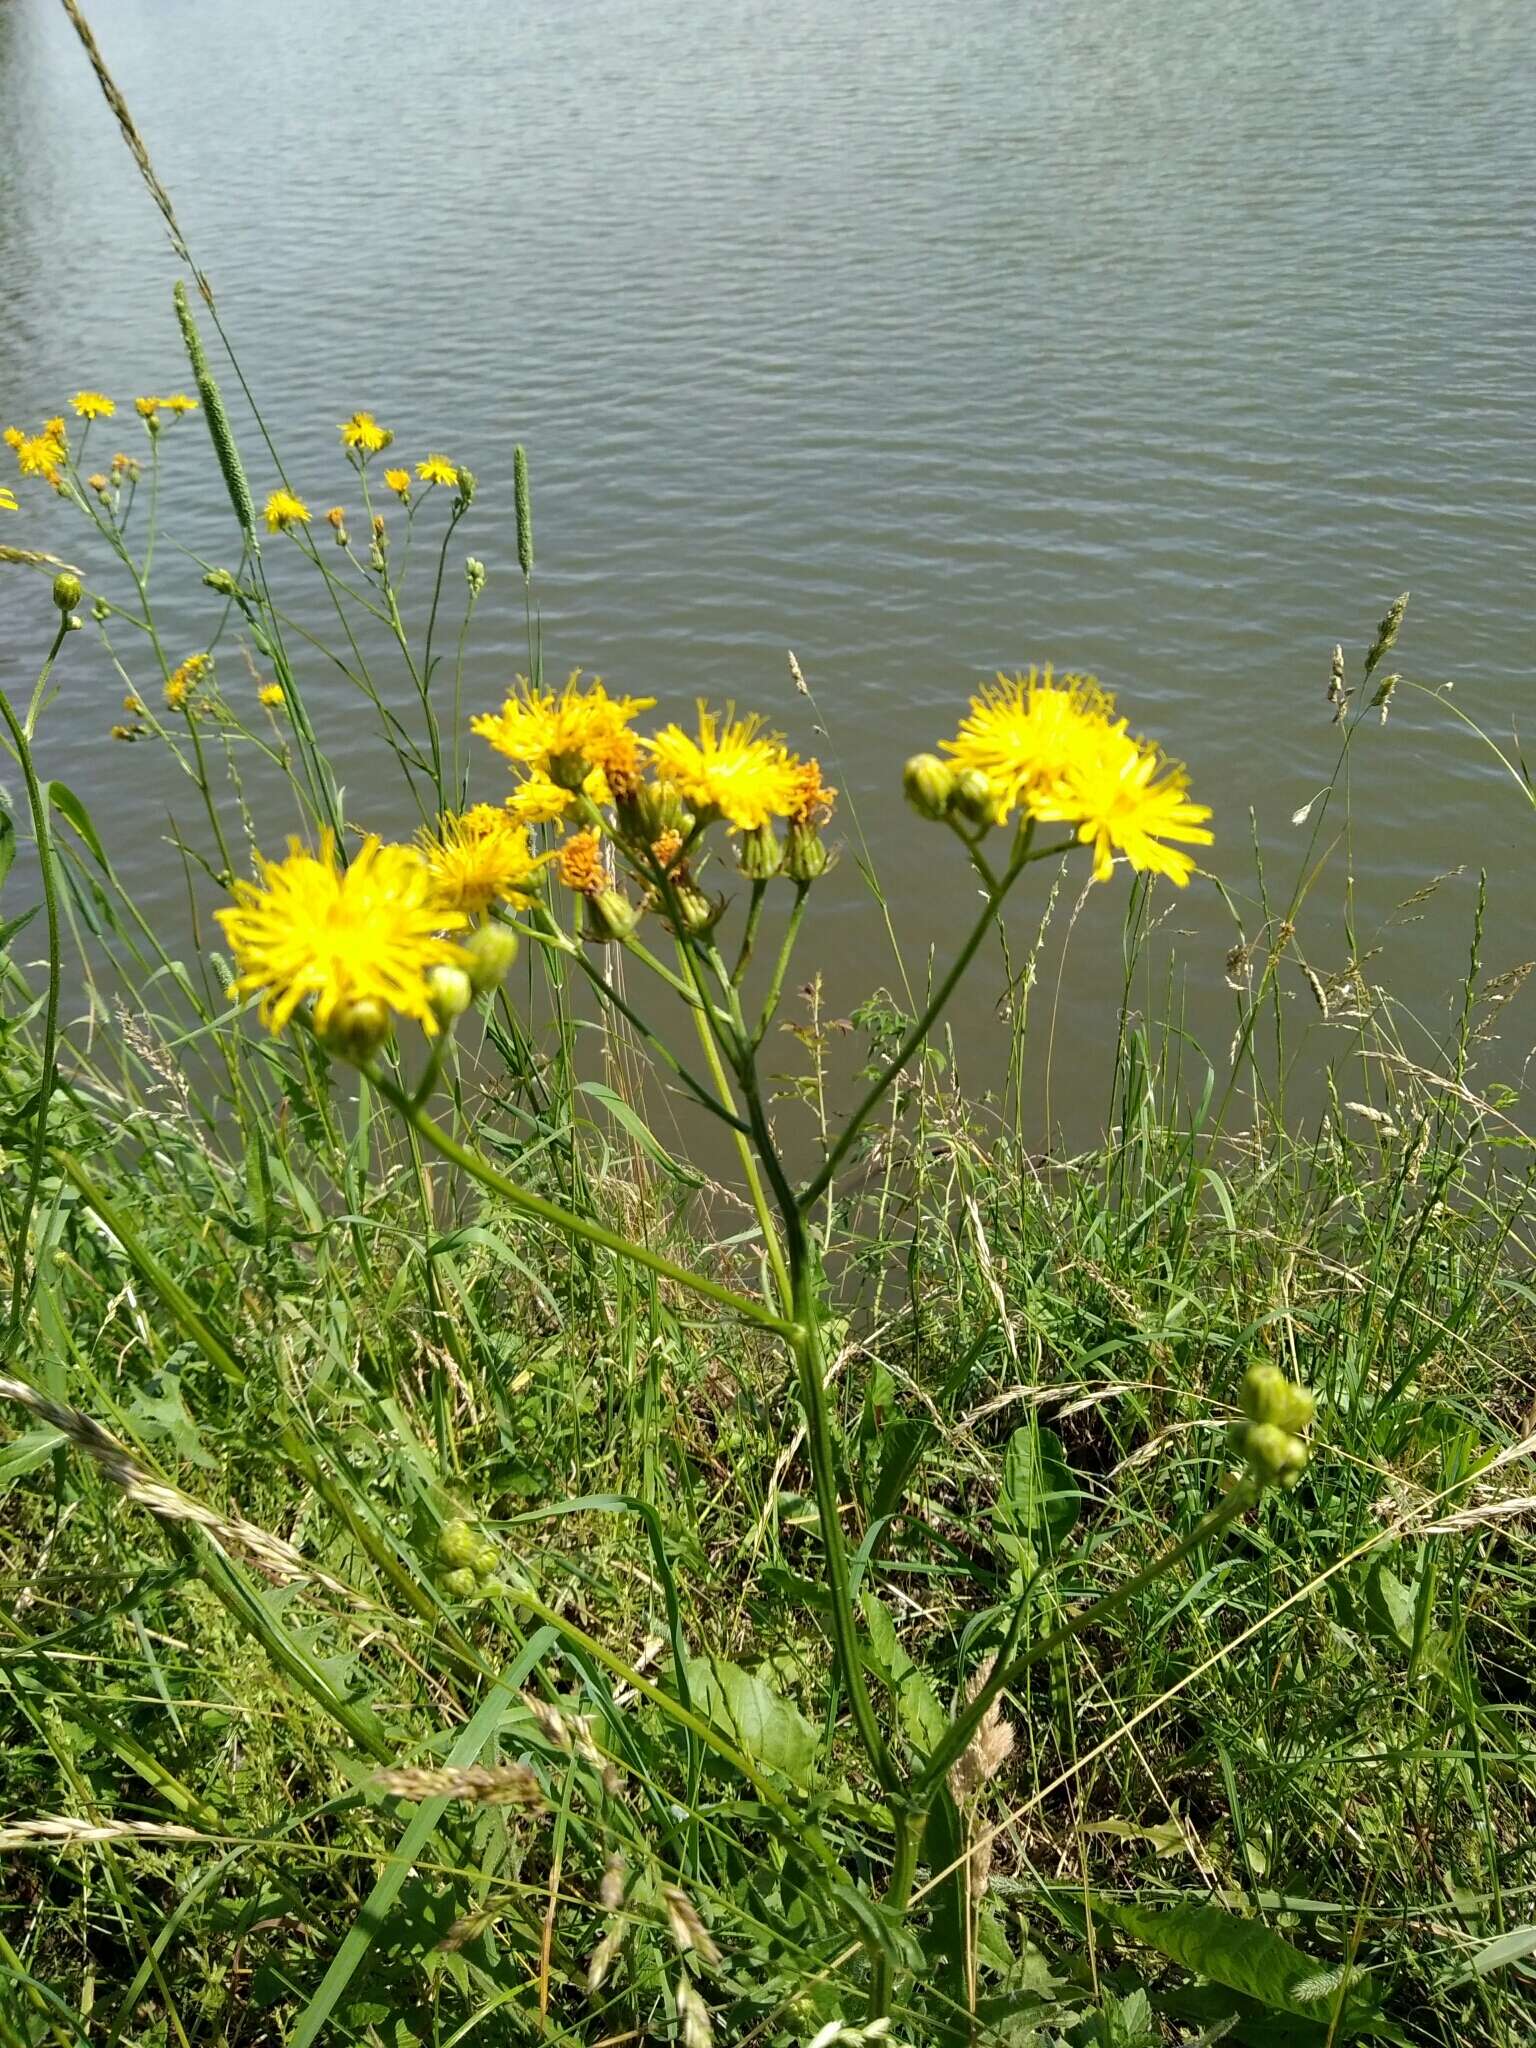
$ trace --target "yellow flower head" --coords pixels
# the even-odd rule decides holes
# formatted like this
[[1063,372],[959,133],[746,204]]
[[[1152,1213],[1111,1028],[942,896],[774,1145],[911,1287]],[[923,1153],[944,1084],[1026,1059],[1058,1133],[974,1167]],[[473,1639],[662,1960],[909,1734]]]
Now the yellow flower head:
[[1188,845],[1211,845],[1214,836],[1204,823],[1213,815],[1209,809],[1190,800],[1185,770],[1118,728],[1104,731],[1095,744],[1079,748],[1053,795],[1036,801],[1034,814],[1043,821],[1076,824],[1079,841],[1093,848],[1093,879],[1109,879],[1117,851],[1138,871],[1164,875],[1184,887],[1196,865],[1191,857],[1161,842],[1168,840]]
[[337,865],[333,835],[325,833],[317,857],[291,840],[287,859],[273,863],[258,857],[259,882],[236,881],[233,905],[217,913],[239,972],[233,987],[238,994],[262,992],[261,1019],[273,1033],[284,1029],[302,1000],[313,999],[315,1028],[324,1033],[342,1008],[371,1003],[418,1021],[430,1036],[439,1028],[429,1000],[429,972],[436,965],[464,965],[463,950],[444,934],[464,927],[464,916],[440,903],[428,865],[414,849],[369,838],[345,871]]
[[61,441],[46,431],[35,436],[23,437],[13,445],[21,475],[41,475],[57,486],[60,466],[66,460],[66,449]]
[[171,710],[184,710],[195,687],[213,668],[213,659],[206,653],[196,653],[186,658],[168,678],[165,687],[165,701]]
[[81,390],[76,393],[71,401],[73,409],[77,416],[90,420],[100,417],[111,417],[116,411],[115,401],[98,391]]
[[265,515],[269,531],[286,531],[294,525],[309,523],[311,516],[309,509],[300,499],[285,489],[277,489],[270,494],[266,502]]
[[559,855],[558,873],[562,884],[572,890],[587,896],[595,896],[609,886],[609,877],[605,868],[601,838],[595,830],[587,830],[575,835],[566,842]]
[[411,485],[411,476],[408,468],[386,468],[383,474],[385,484],[404,502],[408,501]]
[[459,468],[440,453],[429,453],[426,459],[417,465],[417,477],[430,485],[457,486]]
[[393,431],[381,426],[371,412],[359,411],[346,421],[340,424],[339,431],[343,447],[350,449],[357,449],[366,454],[377,452],[388,446],[394,439]]
[[160,409],[161,402],[156,396],[141,396],[134,400],[135,409],[139,416],[146,419],[154,417]]
[[1038,818],[1046,815],[1038,806],[1052,801],[1066,772],[1079,757],[1098,748],[1107,734],[1124,732],[1124,720],[1115,720],[1113,699],[1092,678],[1068,673],[1056,681],[1049,666],[1010,678],[999,675],[997,682],[978,691],[954,741],[942,743],[958,772],[976,771],[986,776],[997,804],[999,823],[1020,807]]
[[21,429],[11,426],[5,429],[2,438],[8,446],[15,450],[19,448],[27,437]]
[[[530,827],[551,823],[563,818],[576,801],[573,793],[559,787],[541,773],[536,773],[518,783],[506,801],[506,808],[517,823]],[[600,771],[594,770],[588,784],[600,781]],[[594,794],[593,801],[605,800]]]
[[266,708],[274,710],[282,707],[285,702],[285,693],[281,685],[274,682],[260,687],[257,700]]
[[341,505],[330,507],[326,514],[327,523],[336,531],[344,530],[345,523],[345,510]]
[[818,827],[829,822],[838,790],[823,783],[820,763],[813,759],[793,762],[796,780],[793,806],[790,815],[795,823],[808,827]]
[[673,788],[702,817],[721,816],[734,828],[753,830],[775,817],[791,817],[797,805],[799,768],[775,735],[764,733],[762,719],[754,714],[738,719],[730,707],[720,720],[701,702],[697,737],[672,724],[647,741],[658,777]]
[[580,670],[573,672],[560,692],[535,691],[520,677],[520,690],[506,699],[500,712],[472,719],[472,729],[508,759],[569,789],[581,787],[594,769],[604,770],[609,760],[632,759],[627,728],[638,713],[651,707],[652,699],[610,696],[599,678],[582,687]]
[[160,398],[159,404],[162,409],[177,415],[182,415],[197,409],[199,402],[184,394],[175,394]]
[[533,854],[527,829],[505,811],[483,803],[462,814],[443,816],[435,833],[423,829],[419,842],[441,900],[457,911],[477,916],[498,901],[524,908],[529,901],[529,885],[546,858]]

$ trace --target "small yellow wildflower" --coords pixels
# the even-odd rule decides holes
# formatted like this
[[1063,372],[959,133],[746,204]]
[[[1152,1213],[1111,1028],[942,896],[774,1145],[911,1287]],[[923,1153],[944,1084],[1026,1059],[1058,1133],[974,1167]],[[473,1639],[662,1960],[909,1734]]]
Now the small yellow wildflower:
[[270,494],[266,502],[265,515],[269,531],[286,531],[296,524],[308,524],[312,515],[303,501],[285,489],[277,489]]
[[394,439],[393,431],[381,426],[371,412],[359,411],[338,426],[342,445],[349,450],[356,449],[366,454],[377,452],[388,446]]
[[345,509],[338,505],[330,508],[326,514],[327,523],[335,530],[343,530],[345,523]]
[[560,880],[565,887],[589,897],[597,895],[608,887],[609,879],[605,869],[601,838],[595,830],[585,830],[569,839],[560,851],[558,870]]
[[184,394],[173,394],[160,399],[159,403],[162,409],[177,415],[185,414],[197,409],[199,402]]
[[110,489],[110,479],[104,473],[96,472],[87,479],[89,488],[99,495],[104,495]]
[[701,702],[697,738],[673,723],[647,742],[657,773],[702,817],[721,816],[734,828],[753,830],[773,818],[793,815],[799,788],[799,769],[776,736],[764,732],[762,719],[754,714],[738,719],[730,708],[721,720]]
[[506,807],[516,821],[531,827],[554,822],[563,818],[575,802],[574,794],[559,787],[542,774],[536,773],[517,784],[506,801]]
[[274,682],[262,686],[258,692],[258,700],[262,706],[271,710],[281,708],[285,702],[285,693],[281,685]]
[[261,1019],[274,1033],[285,1029],[299,1003],[312,998],[317,1030],[346,1025],[345,1012],[364,1004],[416,1019],[430,1036],[439,1029],[429,998],[429,972],[436,965],[464,966],[464,950],[445,934],[462,929],[466,918],[439,902],[429,866],[414,849],[369,838],[346,869],[338,868],[333,835],[325,832],[317,856],[290,840],[288,857],[278,863],[258,858],[259,882],[236,881],[233,905],[217,913],[239,972],[233,987],[238,994],[261,992]]
[[405,468],[392,467],[385,470],[383,474],[385,485],[404,502],[408,501],[412,481],[410,471]]
[[457,486],[458,468],[443,455],[430,452],[426,459],[417,465],[417,477],[430,485]]
[[67,432],[65,420],[62,416],[56,416],[44,423],[43,434],[63,446],[67,443]]
[[59,479],[59,467],[66,458],[66,452],[60,441],[46,432],[30,437],[24,437],[14,445],[20,474],[42,476],[56,484]]
[[611,697],[599,677],[582,688],[578,669],[558,693],[535,690],[519,677],[519,692],[508,697],[499,713],[482,715],[472,720],[472,730],[510,760],[566,789],[580,789],[594,769],[605,769],[609,760],[621,761],[626,755],[627,728],[635,716],[654,702],[651,698]]
[[1093,877],[1097,882],[1110,878],[1116,852],[1123,853],[1135,870],[1164,875],[1182,888],[1196,866],[1191,857],[1160,842],[1167,840],[1201,846],[1213,844],[1213,835],[1206,825],[1212,811],[1190,800],[1185,769],[1118,729],[1105,730],[1095,745],[1079,749],[1051,798],[1038,797],[1032,807],[1041,821],[1076,824],[1079,841],[1093,848]]
[[1066,673],[1057,682],[1049,666],[1010,678],[999,674],[996,684],[978,690],[954,741],[942,743],[958,773],[979,772],[990,786],[1000,823],[1018,808],[1042,818],[1041,804],[1053,802],[1070,767],[1080,758],[1093,753],[1110,733],[1124,733],[1124,721],[1115,718],[1113,700],[1092,677]]
[[143,418],[148,419],[154,417],[160,408],[161,402],[156,396],[141,396],[134,400],[135,411]]
[[794,796],[790,816],[793,822],[803,826],[821,826],[830,819],[838,790],[823,783],[820,762],[813,758],[803,761],[794,760],[795,783]]
[[23,430],[13,426],[5,428],[2,437],[5,443],[14,450],[19,449],[26,437]]
[[125,713],[136,716],[144,714],[145,707],[141,699],[134,693],[130,692],[122,699],[122,708]]
[[115,400],[97,391],[83,390],[76,393],[71,401],[73,409],[77,416],[90,420],[102,417],[111,417],[117,410]]
[[206,653],[196,653],[186,658],[168,678],[165,685],[165,700],[170,709],[178,711],[187,708],[194,687],[213,667],[212,657]]
[[443,816],[435,833],[424,829],[418,840],[442,901],[456,910],[478,916],[499,900],[523,908],[529,903],[529,885],[547,858],[534,855],[527,830],[504,810],[483,803],[462,814]]

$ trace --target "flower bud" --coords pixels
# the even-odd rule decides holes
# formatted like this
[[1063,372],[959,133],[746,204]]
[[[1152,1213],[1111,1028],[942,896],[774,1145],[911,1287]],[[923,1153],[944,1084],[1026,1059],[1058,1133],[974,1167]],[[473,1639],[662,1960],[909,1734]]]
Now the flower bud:
[[690,883],[673,880],[672,891],[678,920],[683,930],[696,936],[703,936],[721,919],[726,906],[726,900],[723,896],[713,897]]
[[442,1591],[451,1598],[458,1600],[470,1599],[476,1593],[478,1584],[474,1572],[467,1566],[448,1571],[440,1581]]
[[548,768],[549,779],[558,787],[572,793],[579,793],[592,770],[592,763],[578,751],[563,751],[549,755]]
[[795,821],[790,824],[785,846],[782,872],[786,878],[800,885],[810,884],[825,873],[831,862],[831,856],[814,824]]
[[632,935],[638,923],[638,913],[619,890],[608,886],[582,898],[586,935],[597,942],[622,940]]
[[741,872],[753,881],[767,881],[778,873],[783,862],[783,850],[771,824],[766,823],[743,832],[738,849],[738,863]]
[[1308,1447],[1302,1439],[1271,1423],[1250,1423],[1241,1427],[1240,1447],[1252,1473],[1264,1485],[1276,1485],[1287,1490],[1295,1485],[1308,1461]]
[[1309,1426],[1315,1417],[1316,1401],[1311,1391],[1291,1383],[1279,1368],[1267,1362],[1258,1362],[1248,1367],[1239,1391],[1238,1404],[1244,1414],[1255,1424],[1272,1425],[1288,1433],[1299,1434]]
[[104,623],[110,615],[110,606],[103,598],[99,597],[92,602],[91,614],[94,621],[99,624]]
[[480,1540],[469,1521],[462,1518],[456,1518],[444,1522],[438,1534],[436,1548],[438,1560],[446,1567],[452,1569],[471,1565]]
[[500,1562],[500,1554],[497,1546],[489,1537],[481,1536],[476,1540],[469,1563],[477,1578],[488,1579],[496,1570]]
[[82,601],[83,587],[80,577],[71,571],[64,570],[55,577],[52,588],[53,602],[61,613],[70,613]]
[[382,574],[386,566],[383,548],[377,542],[369,548],[369,564],[375,573]]
[[996,824],[998,815],[997,801],[990,781],[981,770],[968,769],[955,776],[952,803],[953,810],[966,821],[979,827],[990,827]]
[[205,586],[220,594],[233,598],[238,595],[238,586],[232,573],[226,569],[216,568],[205,573],[202,580]]
[[675,790],[669,784],[635,781],[615,798],[616,822],[620,836],[633,845],[652,846],[670,831],[686,838],[692,822]]
[[457,966],[439,963],[431,969],[428,978],[428,1001],[433,1015],[441,1026],[447,1027],[468,1010],[474,998],[474,988],[469,973]]
[[955,777],[951,767],[934,754],[919,754],[908,759],[903,774],[904,794],[918,815],[932,822],[942,821],[947,815],[955,790]]
[[324,1034],[324,1042],[330,1051],[355,1065],[363,1065],[377,1053],[391,1035],[392,1023],[388,1010],[375,998],[365,997],[343,1004],[336,1009]]
[[474,992],[483,996],[495,990],[505,978],[518,955],[517,935],[502,924],[487,922],[477,927],[462,944],[468,958],[467,974]]
[[472,503],[477,489],[477,479],[474,473],[466,468],[460,467],[456,474],[457,495],[455,508],[462,512],[468,509]]
[[486,580],[486,571],[484,562],[471,556],[466,558],[465,567],[466,580],[471,598],[477,598],[483,590]]

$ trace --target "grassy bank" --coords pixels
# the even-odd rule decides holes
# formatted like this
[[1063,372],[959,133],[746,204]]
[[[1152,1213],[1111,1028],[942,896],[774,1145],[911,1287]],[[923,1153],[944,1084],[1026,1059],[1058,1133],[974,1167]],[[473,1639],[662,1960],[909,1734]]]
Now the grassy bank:
[[[754,720],[546,681],[526,458],[505,543],[481,526],[473,470],[354,411],[332,448],[279,459],[280,434],[227,404],[212,291],[177,296],[188,391],[129,400],[82,389],[54,419],[7,433],[21,475],[6,572],[32,577],[37,640],[7,690],[0,844],[0,1521],[7,1600],[0,1624],[0,2043],[460,2043],[1082,2043],[1527,2042],[1536,1930],[1531,1719],[1532,1155],[1518,1094],[1484,1074],[1526,970],[1492,970],[1480,891],[1446,1028],[1409,1037],[1356,929],[1349,766],[1404,693],[1406,596],[1327,681],[1336,770],[1243,893],[1196,868],[1213,828],[1182,773],[1092,679],[1044,673],[957,691],[955,736],[909,762],[905,795],[956,938],[931,962],[902,958],[846,1019],[827,1015],[804,914],[832,859],[860,860],[871,923],[893,932],[863,823],[810,759]],[[123,703],[113,745],[162,751],[192,800],[166,839],[185,880],[185,918],[147,916],[100,820],[53,773],[61,683],[89,678]],[[1066,922],[1123,919],[1126,982],[1078,1093],[1109,1104],[1100,1140],[1071,1158],[1033,1115],[1030,986]],[[1185,883],[1231,912],[1231,1039],[1206,1053],[1189,1040],[1165,906]],[[519,591],[528,667],[499,710],[465,701],[465,656],[490,577]],[[314,713],[341,698],[395,768],[406,837],[375,839]],[[230,516],[186,555],[156,525],[163,466],[216,464]],[[1001,967],[1010,1041],[986,1072],[956,1072],[953,1010]],[[27,544],[26,513],[50,491],[79,517],[78,566]],[[174,209],[100,74],[183,259]]]

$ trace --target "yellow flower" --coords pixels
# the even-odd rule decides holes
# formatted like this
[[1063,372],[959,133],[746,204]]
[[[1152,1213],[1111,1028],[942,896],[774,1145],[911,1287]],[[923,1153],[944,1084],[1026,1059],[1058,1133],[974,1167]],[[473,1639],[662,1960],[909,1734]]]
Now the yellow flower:
[[558,875],[564,886],[583,895],[594,896],[608,887],[609,878],[605,868],[601,838],[595,830],[587,830],[575,835],[566,842],[559,855]]
[[837,791],[823,782],[820,764],[815,758],[804,761],[794,761],[795,781],[794,801],[790,815],[795,823],[808,827],[819,827],[830,819]]
[[430,485],[456,486],[458,478],[458,467],[441,454],[429,453],[428,457],[417,465],[417,477]]
[[137,716],[143,714],[145,707],[142,701],[135,692],[131,692],[122,699],[122,709],[127,713]]
[[308,507],[297,497],[285,489],[279,489],[272,492],[266,501],[265,516],[269,531],[285,531],[295,524],[308,523],[311,517]]
[[990,785],[1001,823],[1018,807],[1043,818],[1040,804],[1052,801],[1068,769],[1079,757],[1096,749],[1108,734],[1124,732],[1124,720],[1115,720],[1113,699],[1090,677],[1065,673],[1057,683],[1049,666],[1010,678],[999,674],[997,682],[978,691],[954,741],[942,743],[959,773],[980,772]]
[[14,494],[8,487],[0,486],[0,510],[17,511],[18,505]]
[[[531,827],[554,822],[563,818],[575,802],[574,794],[559,787],[542,774],[534,774],[516,785],[506,802],[506,808],[518,823]],[[589,783],[600,776],[600,771],[594,771]],[[594,802],[603,800],[594,796]]]
[[185,414],[197,409],[198,402],[185,394],[174,394],[160,399],[159,404],[165,410],[178,415]]
[[475,916],[499,900],[524,908],[529,901],[528,886],[547,858],[533,854],[527,829],[505,811],[483,803],[462,814],[443,816],[435,834],[425,828],[418,839],[441,900],[456,910]]
[[22,429],[12,426],[5,429],[2,437],[8,447],[14,450],[19,449],[26,437]]
[[285,702],[285,694],[282,686],[276,683],[271,683],[261,687],[258,692],[258,701],[268,709],[279,709]]
[[329,509],[326,514],[327,523],[335,530],[340,531],[344,529],[345,523],[345,509],[338,505]]
[[599,678],[580,688],[581,671],[576,670],[559,693],[534,690],[520,677],[520,691],[506,699],[500,712],[473,718],[471,729],[511,761],[568,789],[580,788],[595,769],[604,769],[610,760],[622,760],[627,753],[628,725],[639,712],[649,708],[655,700],[609,695]]
[[389,445],[394,437],[392,431],[381,426],[370,411],[358,411],[339,427],[342,444],[346,449],[359,449],[365,454],[379,451]]
[[134,403],[136,412],[143,418],[148,419],[154,417],[160,408],[161,402],[156,396],[142,396],[135,399]]
[[67,442],[66,422],[62,416],[57,416],[45,422],[43,432],[45,436],[59,443],[62,448]]
[[100,417],[111,417],[116,411],[115,401],[100,392],[83,390],[76,393],[71,402],[73,409],[77,416],[90,420]]
[[60,441],[45,432],[35,436],[21,438],[14,446],[20,472],[24,475],[40,475],[55,483],[59,480],[59,467],[66,458],[66,450]]
[[438,1029],[429,998],[429,974],[434,965],[463,965],[463,950],[444,934],[464,927],[465,918],[438,901],[429,867],[414,849],[369,838],[345,871],[337,866],[333,836],[326,832],[317,857],[290,840],[288,858],[274,863],[258,857],[259,882],[236,881],[233,905],[217,913],[239,972],[233,987],[238,994],[261,992],[261,1018],[271,1031],[281,1032],[302,1000],[313,999],[315,1027],[324,1033],[343,1010],[369,1004],[417,1020],[430,1036]]
[[1191,857],[1160,842],[1166,840],[1201,846],[1213,844],[1213,834],[1204,826],[1212,812],[1189,799],[1186,770],[1119,729],[1108,729],[1090,746],[1080,747],[1052,797],[1038,799],[1032,808],[1041,821],[1076,824],[1079,841],[1093,848],[1093,878],[1102,881],[1111,876],[1116,852],[1123,853],[1136,870],[1164,875],[1184,887],[1196,865]]
[[179,711],[185,709],[195,686],[213,667],[212,657],[206,653],[196,653],[186,658],[168,678],[165,687],[165,700],[170,709]]
[[676,789],[679,795],[702,816],[718,815],[735,828],[753,830],[775,817],[790,817],[796,808],[799,769],[776,736],[764,733],[762,719],[754,714],[738,719],[730,708],[720,720],[701,702],[697,738],[673,723],[647,742],[659,778]]
[[411,476],[408,468],[387,468],[383,473],[385,485],[404,502],[408,500],[411,486]]

